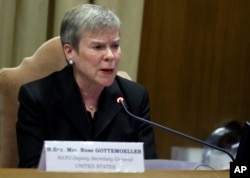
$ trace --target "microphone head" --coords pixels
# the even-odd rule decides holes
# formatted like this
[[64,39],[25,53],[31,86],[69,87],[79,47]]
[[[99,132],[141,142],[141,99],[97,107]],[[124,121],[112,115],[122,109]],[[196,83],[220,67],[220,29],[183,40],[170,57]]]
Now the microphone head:
[[118,102],[116,103],[120,103],[119,104],[123,102],[124,100],[124,98],[122,97],[118,97],[116,101]]

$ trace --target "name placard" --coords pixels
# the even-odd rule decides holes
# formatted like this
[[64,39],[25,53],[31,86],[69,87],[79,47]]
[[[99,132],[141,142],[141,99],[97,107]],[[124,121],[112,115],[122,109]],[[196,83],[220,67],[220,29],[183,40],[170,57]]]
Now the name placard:
[[144,172],[144,162],[143,143],[127,142],[107,142],[75,141],[45,141],[38,168],[39,170],[54,171],[81,172]]

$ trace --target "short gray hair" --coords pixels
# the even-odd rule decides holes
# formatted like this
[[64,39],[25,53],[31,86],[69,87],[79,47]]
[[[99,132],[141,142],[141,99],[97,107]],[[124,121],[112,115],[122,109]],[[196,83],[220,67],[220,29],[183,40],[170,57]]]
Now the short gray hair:
[[106,7],[97,5],[89,4],[81,4],[69,11],[65,14],[61,24],[60,34],[62,45],[68,43],[70,44],[78,51],[79,40],[82,34],[82,33],[89,32],[97,32],[100,30],[107,28],[112,28],[117,29],[120,33],[121,24],[120,20],[111,10]]

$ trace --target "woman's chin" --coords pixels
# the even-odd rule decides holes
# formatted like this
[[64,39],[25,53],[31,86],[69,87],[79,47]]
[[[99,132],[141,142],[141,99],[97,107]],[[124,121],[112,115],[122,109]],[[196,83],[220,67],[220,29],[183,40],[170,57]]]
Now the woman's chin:
[[107,87],[113,84],[114,80],[114,78],[109,78],[111,79],[107,79],[102,81],[102,85],[105,87]]

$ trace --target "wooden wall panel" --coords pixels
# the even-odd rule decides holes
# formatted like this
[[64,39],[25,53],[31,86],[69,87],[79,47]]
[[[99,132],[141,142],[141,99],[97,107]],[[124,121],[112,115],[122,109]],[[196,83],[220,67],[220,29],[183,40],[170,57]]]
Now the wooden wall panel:
[[[152,120],[169,127],[191,135],[200,139],[205,140],[212,131],[222,124],[232,120],[236,120],[242,123],[247,120],[250,120],[250,63],[250,0],[245,0],[145,0],[144,9],[144,14],[140,55],[137,81],[147,87],[149,91],[152,111]],[[171,146],[202,146],[192,142],[161,130],[155,129],[159,158],[169,158]]]

